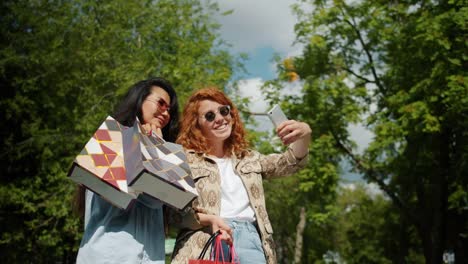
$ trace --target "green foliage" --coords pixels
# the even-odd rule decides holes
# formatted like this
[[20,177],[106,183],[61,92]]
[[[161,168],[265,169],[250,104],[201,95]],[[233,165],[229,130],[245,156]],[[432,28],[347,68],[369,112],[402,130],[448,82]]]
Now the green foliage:
[[[398,209],[393,206],[392,203],[381,194],[373,194],[368,191],[364,185],[355,185],[355,188],[341,188],[339,196],[337,200],[337,210],[335,226],[336,248],[342,258],[348,263],[424,263],[419,259],[401,254],[397,254],[401,243],[413,244],[411,247],[418,247],[418,240],[413,229],[409,228],[405,223],[404,219],[400,219]],[[422,252],[412,252],[418,254]]]
[[293,258],[295,239],[294,233],[299,217],[298,189],[298,181],[296,177],[288,177],[283,179],[277,179],[264,182],[264,186],[268,212],[271,221],[274,228],[274,235],[276,246],[278,261],[278,263],[285,263]]
[[33,255],[35,263],[61,262],[66,263],[73,262],[82,232],[82,222],[71,213],[72,195],[75,186],[67,179],[66,175],[73,159],[104,118],[112,112],[115,105],[130,86],[137,81],[153,76],[163,76],[172,82],[180,97],[181,105],[193,89],[209,84],[224,87],[232,73],[239,66],[239,61],[228,53],[217,32],[218,26],[209,18],[218,11],[217,5],[194,0],[174,1],[97,1],[91,0],[57,1],[20,1],[3,1],[0,5],[0,83],[2,95],[0,101],[0,118],[4,121],[1,130],[0,217],[2,224],[0,239],[3,262],[28,262]]
[[[334,202],[339,170],[338,165],[339,161],[338,150],[333,144],[333,136],[320,133],[326,129],[314,125],[321,116],[304,114],[303,110],[309,111],[313,113],[320,113],[319,111],[309,110],[317,105],[299,103],[301,99],[290,96],[283,106],[288,116],[297,116],[295,119],[307,122],[313,127],[313,140],[310,147],[309,163],[307,167],[291,177],[264,182],[268,211],[275,231],[274,235],[277,246],[278,258],[278,263],[289,263],[294,257],[296,234],[296,226],[299,221],[299,213],[302,206],[306,208],[306,228],[303,241],[305,250],[310,251],[303,258],[307,260],[319,260],[331,245],[326,235],[331,226],[329,221],[331,218],[329,205]],[[267,153],[278,151],[280,143],[270,136],[259,140],[260,151]],[[269,89],[273,87],[265,87]]]
[[[316,0],[306,2],[312,5],[311,13],[306,12],[298,5],[293,7],[299,18],[296,30],[298,41],[306,45],[302,55],[291,59],[294,64],[278,63],[278,78],[267,83],[264,89],[269,100],[280,102],[289,114],[309,123],[313,129],[314,141],[312,145],[309,177],[302,177],[299,184],[312,207],[319,202],[308,193],[330,195],[332,188],[309,189],[310,187],[333,186],[333,171],[338,171],[338,160],[343,157],[351,161],[355,170],[365,175],[365,179],[378,185],[389,197],[397,211],[390,210],[410,227],[401,230],[404,236],[396,239],[394,257],[385,256],[381,243],[386,240],[383,236],[379,242],[364,240],[361,245],[363,256],[376,256],[372,259],[354,259],[358,262],[406,261],[419,259],[418,254],[423,253],[426,263],[441,263],[444,250],[454,250],[457,261],[467,262],[462,244],[466,246],[467,226],[468,178],[464,177],[468,172],[467,156],[468,152],[468,90],[466,70],[467,60],[467,26],[468,10],[464,1],[338,1]],[[364,152],[358,152],[348,132],[348,125],[360,122],[375,134],[373,140]],[[285,83],[291,80],[291,70],[299,75],[303,84],[302,96],[283,96]],[[316,219],[327,223],[333,214],[334,203],[329,199],[322,205],[323,211],[315,211]],[[371,234],[358,229],[349,233],[339,245]],[[370,206],[364,206],[358,216],[369,222],[365,212],[381,215],[385,212],[372,211]],[[306,252],[307,264],[318,259],[322,255]],[[371,223],[373,230],[380,226],[386,229],[382,234],[388,234],[392,227],[379,223]],[[354,247],[349,247],[347,258],[356,253]],[[352,221],[356,228],[367,223]],[[377,249],[383,254],[374,255],[369,252]],[[415,243],[404,243],[409,236]],[[310,259],[308,254],[316,256]]]

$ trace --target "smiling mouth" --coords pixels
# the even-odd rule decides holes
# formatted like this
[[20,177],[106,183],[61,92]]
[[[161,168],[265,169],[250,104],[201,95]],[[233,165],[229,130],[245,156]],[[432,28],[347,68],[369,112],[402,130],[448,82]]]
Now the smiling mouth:
[[228,123],[225,123],[213,129],[216,130],[223,130],[227,128],[228,127]]
[[165,122],[164,121],[164,117],[163,117],[160,115],[154,115],[153,118],[157,120],[161,123]]

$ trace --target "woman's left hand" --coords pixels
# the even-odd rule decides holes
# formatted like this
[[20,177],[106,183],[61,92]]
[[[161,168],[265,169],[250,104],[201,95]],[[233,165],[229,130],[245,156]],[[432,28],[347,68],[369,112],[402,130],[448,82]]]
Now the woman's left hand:
[[197,213],[200,223],[204,226],[210,226],[213,233],[219,230],[220,230],[221,234],[221,239],[225,241],[230,245],[232,244],[232,238],[233,232],[230,226],[224,222],[224,220],[219,216],[206,214],[204,213]]
[[283,122],[278,126],[276,130],[279,137],[283,143],[283,144],[288,145],[296,141],[301,138],[310,137],[312,131],[310,127],[307,123],[301,122],[294,120],[288,120]]

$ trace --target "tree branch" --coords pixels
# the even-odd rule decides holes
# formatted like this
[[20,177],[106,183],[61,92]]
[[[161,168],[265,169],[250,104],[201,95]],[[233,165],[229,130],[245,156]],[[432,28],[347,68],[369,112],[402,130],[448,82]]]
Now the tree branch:
[[355,24],[355,21],[351,22],[350,20],[344,18],[346,15],[345,16],[345,12],[341,7],[340,10],[343,16],[343,20],[346,23],[351,27],[356,34],[361,44],[369,62],[371,71],[374,78],[374,82],[382,94],[385,94],[385,90],[376,71],[374,64],[374,61],[367,44],[364,40],[361,33]]
[[416,223],[419,223],[418,219],[416,216],[390,188],[382,179],[382,178],[377,175],[378,173],[373,168],[368,166],[360,159],[348,148],[344,145],[338,137],[330,127],[329,130],[336,142],[337,146],[347,154],[351,158],[358,168],[366,174],[373,182],[377,183],[380,188],[388,195],[395,205],[401,209],[410,219]]
[[366,83],[375,83],[377,82],[368,79],[360,75],[359,75],[350,69],[348,68],[344,68],[344,70],[356,77],[362,80]]

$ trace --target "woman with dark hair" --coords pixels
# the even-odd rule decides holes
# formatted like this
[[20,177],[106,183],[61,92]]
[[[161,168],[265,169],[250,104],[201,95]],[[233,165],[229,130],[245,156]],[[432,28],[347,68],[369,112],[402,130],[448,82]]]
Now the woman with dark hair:
[[[151,121],[143,122],[144,118],[144,108],[146,103],[151,108],[154,103],[163,110],[167,110],[167,116],[169,117],[167,125],[159,126],[158,131],[161,130],[162,134],[160,134],[167,142],[175,142],[178,134],[178,125],[179,121],[178,114],[178,108],[177,95],[169,82],[161,78],[154,78],[141,81],[133,85],[122,102],[118,107],[113,116],[117,121],[125,126],[133,126],[136,116],[145,125],[153,124],[157,124],[157,121]],[[164,98],[158,94],[158,90],[164,90],[168,97]],[[166,111],[161,111],[162,116],[166,116]],[[150,96],[153,92],[156,96]],[[151,115],[151,110],[147,112]]]
[[[77,258],[77,263],[165,263],[164,230],[162,203],[144,194],[138,197],[137,202],[133,203],[125,210],[119,209],[87,189],[85,207],[85,229]],[[113,116],[117,121],[126,126],[133,126],[137,116],[147,134],[153,131],[162,136],[165,140],[174,142],[178,134],[178,105],[176,93],[169,82],[161,78],[154,78],[141,81],[132,86]]]
[[[290,175],[304,167],[307,161],[311,130],[308,124],[292,120],[283,121],[275,130],[284,144],[289,146],[285,153],[264,155],[250,149],[245,137],[246,133],[237,109],[224,93],[214,88],[205,88],[194,93],[189,99],[184,109],[180,132],[177,142],[185,148],[195,185],[199,195],[193,202],[200,223],[206,221],[208,227],[200,226],[192,226],[181,231],[177,238],[172,263],[187,263],[189,259],[196,259],[212,233],[220,229],[228,230],[227,234],[232,235],[235,250],[238,254],[240,263],[261,263],[276,264],[276,258],[272,227],[266,211],[262,180]],[[228,223],[228,228],[224,227]]]

